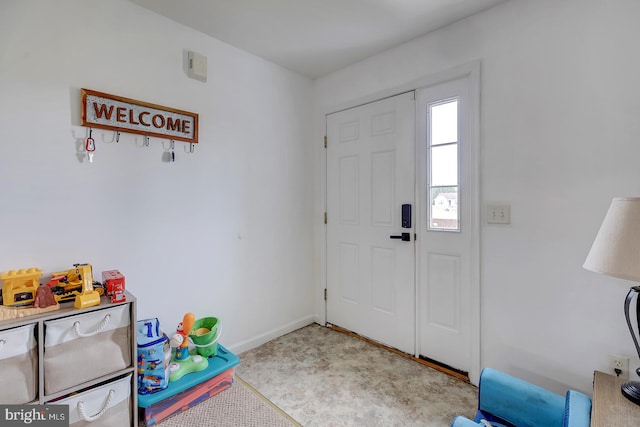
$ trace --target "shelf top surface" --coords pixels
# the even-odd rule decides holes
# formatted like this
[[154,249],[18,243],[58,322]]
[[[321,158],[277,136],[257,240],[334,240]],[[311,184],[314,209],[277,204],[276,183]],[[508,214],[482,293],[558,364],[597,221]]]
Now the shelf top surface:
[[[59,303],[60,308],[56,310],[28,315],[24,315],[10,319],[0,320],[0,329],[6,329],[21,326],[43,320],[54,318],[59,318],[103,309],[131,303],[135,301],[135,297],[130,293],[125,291],[126,300],[118,303],[112,303],[110,297],[106,296],[102,296],[100,300],[100,304],[96,306],[78,309],[75,308],[73,301]],[[9,310],[15,309],[19,311],[33,307],[12,307],[0,306],[0,309]]]

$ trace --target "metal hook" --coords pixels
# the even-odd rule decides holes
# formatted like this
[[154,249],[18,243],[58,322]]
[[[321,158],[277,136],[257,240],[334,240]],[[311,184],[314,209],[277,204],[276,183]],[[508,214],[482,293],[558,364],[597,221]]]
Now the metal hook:
[[120,132],[118,130],[114,131],[116,132],[116,142],[119,143]]
[[145,137],[144,146],[147,147],[149,146],[149,136],[144,135],[146,136]]
[[175,162],[175,154],[174,147],[175,149],[175,144],[173,140],[170,141],[171,158],[171,162]]
[[192,153],[190,154],[194,153],[194,147],[195,147],[193,143],[190,143],[189,153]]

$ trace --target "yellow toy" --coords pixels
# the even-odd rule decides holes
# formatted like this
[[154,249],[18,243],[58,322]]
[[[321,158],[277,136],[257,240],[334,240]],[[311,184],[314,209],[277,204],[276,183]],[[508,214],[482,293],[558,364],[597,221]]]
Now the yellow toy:
[[54,294],[56,301],[63,302],[74,300],[74,308],[83,308],[100,305],[100,297],[104,292],[103,288],[94,289],[93,282],[92,265],[86,264],[74,264],[74,268],[66,271],[54,272],[51,279],[47,284],[51,289]]
[[6,306],[15,306],[30,305],[34,302],[37,290],[39,286],[39,279],[43,271],[37,268],[31,268],[27,269],[13,270],[0,274],[0,279],[3,280],[2,295],[2,304]]

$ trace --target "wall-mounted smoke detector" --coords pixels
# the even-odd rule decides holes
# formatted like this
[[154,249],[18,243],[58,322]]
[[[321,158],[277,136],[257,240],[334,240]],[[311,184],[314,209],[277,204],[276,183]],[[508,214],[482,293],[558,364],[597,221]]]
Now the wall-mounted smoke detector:
[[207,57],[199,54],[195,52],[189,51],[187,57],[188,61],[187,68],[187,73],[189,77],[205,82],[207,81]]

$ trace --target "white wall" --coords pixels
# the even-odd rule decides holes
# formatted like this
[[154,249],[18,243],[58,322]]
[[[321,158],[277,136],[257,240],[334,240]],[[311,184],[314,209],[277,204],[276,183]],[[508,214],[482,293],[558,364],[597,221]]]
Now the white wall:
[[[512,0],[474,17],[467,19],[315,81],[317,141],[324,132],[324,112],[405,89],[412,82],[475,60],[481,60],[481,198],[482,202],[481,255],[481,365],[501,369],[562,393],[567,386],[590,393],[593,369],[607,370],[609,353],[632,355],[632,370],[640,364],[623,316],[623,300],[632,283],[603,276],[582,269],[582,264],[613,196],[640,194],[640,84],[640,57],[635,54],[640,36],[640,3],[635,0],[540,0],[536,1]],[[486,226],[484,205],[497,202],[511,204],[511,226]],[[325,153],[316,148],[319,160]],[[315,188],[323,191],[319,178]],[[316,310],[322,310],[322,303],[316,302]]]
[[[0,271],[36,266],[45,271],[44,282],[52,271],[69,269],[76,262],[91,262],[98,280],[102,270],[118,268],[126,277],[127,289],[138,297],[138,318],[157,316],[169,333],[189,310],[198,316],[219,316],[223,329],[222,344],[237,352],[312,321],[312,222],[314,156],[307,143],[311,120],[312,81],[161,17],[126,0],[70,0],[50,1],[2,0],[0,10]],[[112,132],[93,130],[97,146],[93,165],[82,159],[82,142],[88,132],[80,125],[79,91],[82,87],[198,113],[200,121],[199,143],[193,155],[185,152],[187,144],[176,142],[176,163],[162,162],[163,144],[166,150],[169,142],[152,137],[150,147],[142,147],[142,137],[123,133],[116,144]],[[209,73],[207,84],[186,77],[184,63],[186,49],[208,56]]]
[[[630,283],[586,271],[580,268],[613,195],[640,195],[639,94],[640,59],[635,55],[640,5],[636,0],[515,0],[313,82],[152,13],[125,0],[61,0],[57,1],[3,0],[0,9],[0,271],[37,266],[48,274],[77,262],[92,262],[96,273],[117,267],[127,276],[127,288],[139,298],[139,318],[157,316],[170,332],[186,311],[221,317],[224,329],[223,344],[238,352],[322,316],[321,174],[323,116],[312,116],[308,103],[315,95],[317,112],[390,92],[411,82],[477,59],[481,61],[481,195],[483,204],[499,201],[511,204],[512,225],[481,227],[482,365],[497,367],[559,391],[567,385],[589,392],[593,369],[606,369],[608,353],[635,354],[622,314],[622,303]],[[150,148],[141,147],[142,138],[124,133],[116,145],[111,132],[93,131],[98,144],[93,165],[81,160],[81,143],[87,131],[79,125],[79,88],[83,87],[200,113],[200,142],[191,156],[178,142],[176,164],[162,163],[162,140],[152,138]],[[206,84],[185,77],[184,50],[194,50],[209,57],[209,78]],[[309,129],[316,130],[309,145]]]

